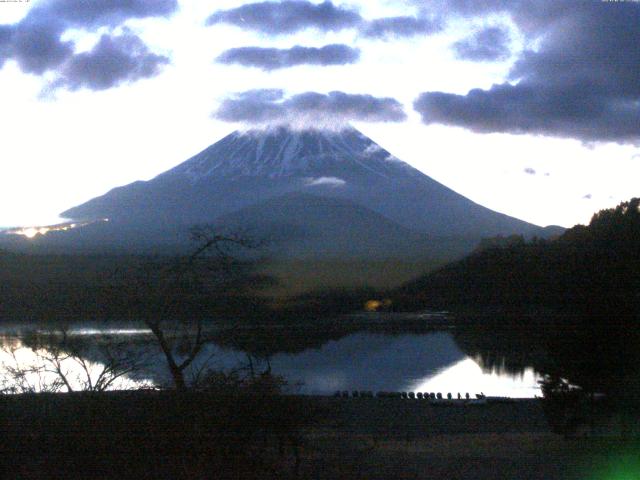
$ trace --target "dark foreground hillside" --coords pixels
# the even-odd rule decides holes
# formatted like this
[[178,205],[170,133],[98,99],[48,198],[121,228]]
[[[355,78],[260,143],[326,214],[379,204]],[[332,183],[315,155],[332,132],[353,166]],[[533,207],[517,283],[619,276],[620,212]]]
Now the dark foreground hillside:
[[284,478],[295,472],[301,432],[311,418],[311,410],[298,399],[291,397],[252,395],[211,395],[202,393],[178,394],[170,392],[135,391],[97,394],[42,394],[0,397],[2,457],[2,478],[21,479],[29,478],[46,479],[78,478],[115,479]]
[[97,395],[77,394],[4,396],[0,398],[3,479],[93,478],[98,479],[202,479],[283,478],[350,479],[444,478],[451,479],[535,479],[638,478],[602,476],[622,467],[638,472],[636,443],[612,437],[567,440],[550,432],[538,400],[469,407],[438,407],[419,400],[364,398],[222,396],[200,393],[181,395],[165,392],[124,392]]

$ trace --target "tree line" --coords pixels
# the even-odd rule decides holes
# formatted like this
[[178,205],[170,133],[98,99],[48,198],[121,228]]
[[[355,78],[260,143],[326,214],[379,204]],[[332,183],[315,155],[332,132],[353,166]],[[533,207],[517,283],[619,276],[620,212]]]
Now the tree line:
[[520,236],[501,237],[485,240],[473,253],[461,260],[448,265],[405,286],[397,292],[395,304],[400,308],[489,306],[511,311],[525,311],[536,307],[549,308],[559,312],[608,316],[613,312],[617,315],[636,315],[640,310],[640,215],[638,208],[640,199],[635,198],[616,207],[595,213],[588,226],[577,225],[556,238],[549,240],[535,238],[529,241]]
[[458,335],[471,354],[485,358],[489,366],[500,363],[499,358],[506,358],[505,365],[519,366],[532,365],[546,376],[543,388],[548,399],[555,399],[547,405],[563,405],[564,401],[578,402],[575,386],[587,396],[604,392],[614,410],[636,411],[640,409],[640,244],[640,199],[634,198],[613,208],[595,213],[588,226],[578,225],[552,240],[533,239],[528,241],[518,236],[489,239],[464,259],[444,267],[400,289],[395,300],[396,308],[435,308],[455,311],[459,326]]

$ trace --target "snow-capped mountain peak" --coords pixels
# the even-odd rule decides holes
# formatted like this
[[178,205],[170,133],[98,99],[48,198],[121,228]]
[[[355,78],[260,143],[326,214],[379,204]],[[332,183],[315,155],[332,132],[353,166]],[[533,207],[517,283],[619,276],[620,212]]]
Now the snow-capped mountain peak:
[[[210,178],[231,178],[243,176],[269,178],[318,175],[333,168],[348,169],[363,169],[375,174],[386,177],[399,168],[403,168],[406,172],[413,169],[406,164],[397,160],[388,152],[353,128],[349,128],[338,132],[318,130],[292,130],[281,127],[273,130],[253,130],[245,132],[234,132],[177,167],[163,174],[163,176],[186,176],[193,183]],[[393,166],[388,159],[395,159]]]
[[[352,128],[339,131],[278,129],[234,132],[176,167],[146,182],[137,182],[118,188],[62,213],[63,217],[78,220],[110,219],[109,227],[114,232],[119,228],[139,240],[153,230],[156,236],[168,235],[166,231],[178,232],[197,224],[235,225],[243,228],[253,221],[262,233],[277,231],[292,237],[313,231],[324,236],[315,246],[334,243],[337,251],[348,251],[355,244],[362,244],[364,251],[371,236],[383,238],[383,231],[396,231],[397,248],[388,248],[389,254],[404,255],[401,251],[407,229],[427,238],[461,238],[469,246],[480,238],[502,234],[540,232],[538,227],[489,210],[460,195],[396,158],[378,144]],[[365,229],[354,226],[366,224],[372,227]]]

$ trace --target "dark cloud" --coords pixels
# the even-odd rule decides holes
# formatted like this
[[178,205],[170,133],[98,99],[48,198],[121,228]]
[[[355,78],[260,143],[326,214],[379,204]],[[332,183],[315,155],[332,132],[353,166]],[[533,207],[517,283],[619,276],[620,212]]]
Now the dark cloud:
[[73,54],[73,44],[69,42],[61,42],[60,37],[63,30],[60,26],[52,23],[23,22],[15,27],[11,36],[10,44],[7,48],[9,58],[15,59],[22,70],[27,73],[41,74],[48,70],[58,67]]
[[443,25],[439,19],[430,15],[386,17],[367,21],[356,11],[340,6],[335,5],[329,0],[316,4],[306,0],[284,0],[279,2],[267,1],[246,4],[233,9],[215,12],[207,20],[207,26],[222,23],[231,24],[246,29],[271,34],[290,34],[309,28],[316,28],[323,31],[335,31],[348,28],[357,28],[364,37],[382,39],[397,37],[408,37],[423,34],[430,34],[442,29]]
[[8,25],[0,25],[0,48],[2,48],[6,45],[10,43],[13,33],[14,29],[12,26]]
[[361,16],[355,11],[335,5],[328,0],[320,4],[316,4],[303,0],[284,0],[280,2],[272,2],[268,1],[246,4],[233,9],[215,12],[207,20],[207,26],[222,23],[231,24],[243,28],[270,34],[288,34],[309,28],[316,28],[323,31],[334,31],[357,26],[362,20]]
[[510,47],[509,49],[510,37],[509,32],[506,28],[494,26],[485,28],[468,37],[453,44],[453,48],[458,58],[466,60],[481,61],[494,61],[505,60],[510,57]]
[[129,33],[117,36],[103,35],[94,48],[90,51],[74,55],[63,67],[60,72],[60,77],[53,83],[52,88],[64,87],[70,90],[85,88],[93,90],[102,90],[114,87],[123,83],[151,77],[157,75],[162,67],[170,62],[168,58],[150,52],[145,44],[136,36]]
[[424,17],[403,16],[395,17],[379,18],[366,23],[362,29],[362,33],[365,37],[386,39],[396,37],[408,37],[423,34],[430,34],[438,31],[442,29],[442,23],[438,20]]
[[370,95],[350,94],[336,91],[325,94],[309,92],[287,97],[279,90],[252,90],[224,100],[218,110],[212,115],[216,118],[225,121],[255,124],[331,124],[343,124],[349,121],[386,122],[399,122],[407,119],[402,106],[396,99],[375,97]]
[[633,142],[639,139],[640,112],[631,105],[617,107],[617,98],[611,98],[608,92],[596,89],[590,85],[563,86],[533,85],[522,83],[516,85],[505,84],[493,86],[490,90],[473,89],[466,96],[439,92],[422,93],[414,103],[414,107],[422,116],[423,123],[438,123],[464,127],[480,133],[502,132],[516,134],[537,134],[575,138],[585,141],[606,141]]
[[159,66],[169,61],[165,57],[151,54],[139,38],[127,33],[117,37],[103,36],[98,45],[90,52],[75,55],[73,42],[60,40],[65,31],[71,28],[95,29],[102,26],[116,27],[129,19],[168,15],[177,9],[177,0],[43,0],[31,9],[24,19],[13,25],[0,25],[0,68],[10,59],[15,60],[24,72],[39,75],[49,71],[56,71],[61,78],[54,84],[64,85],[73,90],[83,86],[94,89],[108,88],[126,81],[132,81],[156,74]]
[[531,175],[536,175],[536,170],[530,167],[528,167],[524,169],[524,171],[525,173]]
[[333,44],[318,48],[314,48],[298,46],[288,49],[252,47],[233,48],[222,53],[215,61],[226,64],[237,64],[269,70],[273,70],[306,64],[311,65],[343,65],[357,62],[360,56],[359,50],[340,44]]
[[213,113],[213,117],[221,120],[235,122],[245,122],[255,124],[274,122],[279,119],[284,120],[287,113],[283,105],[284,91],[276,89],[250,90],[224,100],[216,112]]
[[1,69],[4,63],[11,55],[11,51],[12,47],[11,45],[12,39],[14,32],[14,27],[7,25],[0,25],[0,67]]
[[526,25],[530,32],[537,31],[541,39],[537,51],[524,51],[510,73],[510,82],[492,86],[489,90],[473,89],[465,95],[436,92],[425,92],[413,103],[425,123],[439,123],[461,126],[479,132],[526,133],[575,138],[586,142],[613,141],[623,143],[640,143],[640,30],[640,4],[633,2],[565,2],[574,8],[568,9],[565,4],[555,7],[543,1],[548,13],[554,11],[544,23],[540,8],[527,15],[524,10],[516,10],[514,15],[519,25]]
[[582,199],[591,200],[593,196],[591,195],[593,194],[587,194],[583,196]]
[[468,18],[483,17],[495,14],[508,14],[525,34],[536,36],[550,24],[557,21],[561,22],[563,18],[590,2],[599,2],[600,0],[487,0],[480,1],[473,0],[406,0],[413,4],[424,14],[431,14],[435,12],[449,17],[454,16],[460,16]]
[[175,12],[178,7],[177,0],[50,0],[39,4],[30,13],[30,17],[54,19],[59,22],[64,22],[69,25],[86,28],[106,25],[115,26],[120,24],[131,18],[141,18],[161,16],[167,16]]
[[285,96],[284,90],[280,89],[254,89],[243,92],[237,93],[232,97],[238,100],[245,100],[247,101],[252,100],[262,102],[276,102],[284,98]]

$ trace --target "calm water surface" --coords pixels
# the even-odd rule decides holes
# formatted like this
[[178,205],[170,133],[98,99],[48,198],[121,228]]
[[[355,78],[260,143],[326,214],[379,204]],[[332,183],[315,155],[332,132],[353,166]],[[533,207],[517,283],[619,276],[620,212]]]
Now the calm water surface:
[[[291,391],[306,394],[331,394],[338,390],[407,391],[466,393],[516,397],[533,397],[540,394],[537,375],[530,367],[516,376],[501,369],[488,370],[481,368],[479,359],[470,358],[458,347],[451,332],[443,332],[400,334],[361,333],[351,334],[337,340],[328,341],[318,348],[311,348],[295,354],[279,353],[270,356],[268,361],[273,373],[287,378]],[[6,368],[18,365],[27,366],[36,357],[30,349],[22,347],[19,335],[6,332],[1,338],[0,362],[5,383],[12,382]],[[199,358],[209,358],[211,367],[230,371],[248,363],[246,352],[218,346],[212,343],[206,345]],[[121,389],[139,382],[157,385],[167,378],[162,357],[155,351],[146,369],[136,379],[124,378],[114,386]],[[148,331],[132,329],[121,330],[93,328],[83,328],[71,332],[90,340],[107,334],[130,339],[132,345],[141,345],[148,336]],[[94,367],[99,367],[99,359],[88,352],[86,361]],[[70,372],[79,367],[68,361],[66,368]],[[46,379],[32,377],[29,381],[44,383]],[[255,366],[262,368],[268,363],[263,359]]]

